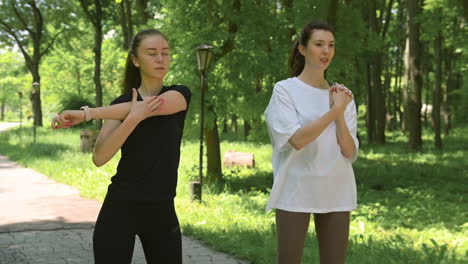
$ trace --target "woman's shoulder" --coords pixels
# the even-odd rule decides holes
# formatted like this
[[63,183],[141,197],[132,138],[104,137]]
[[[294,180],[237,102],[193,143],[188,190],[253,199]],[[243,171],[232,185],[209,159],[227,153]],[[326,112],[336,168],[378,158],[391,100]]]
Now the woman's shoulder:
[[291,96],[291,92],[297,87],[297,84],[294,77],[292,78],[290,78],[279,81],[275,84],[273,91],[273,93],[277,95],[282,97],[285,96]]
[[278,87],[287,88],[291,86],[294,86],[296,82],[295,81],[296,77],[291,77],[293,78],[290,78],[279,81],[275,84],[275,88]]

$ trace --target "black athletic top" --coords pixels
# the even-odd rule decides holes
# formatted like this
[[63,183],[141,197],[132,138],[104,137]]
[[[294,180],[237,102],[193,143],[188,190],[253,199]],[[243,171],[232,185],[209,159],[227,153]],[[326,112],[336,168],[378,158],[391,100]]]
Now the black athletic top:
[[[187,103],[187,110],[170,115],[151,117],[141,121],[128,137],[121,148],[121,158],[118,165],[116,175],[112,177],[108,190],[107,198],[114,200],[139,201],[155,201],[170,200],[174,198],[176,194],[176,190],[180,152],[181,139],[183,134],[184,123],[191,96],[191,92],[187,87],[180,85],[174,85],[167,87],[165,85],[159,94],[172,90],[180,92],[184,97]],[[132,101],[132,93],[122,95],[114,100],[111,104],[116,104]],[[138,102],[143,100],[138,93]]]

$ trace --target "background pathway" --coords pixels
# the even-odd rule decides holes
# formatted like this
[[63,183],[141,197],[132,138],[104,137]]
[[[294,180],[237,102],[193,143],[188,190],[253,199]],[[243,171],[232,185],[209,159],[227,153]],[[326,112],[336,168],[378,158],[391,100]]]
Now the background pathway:
[[[21,167],[0,154],[0,264],[60,264],[77,263],[88,264],[93,263],[92,242],[92,232],[101,204],[97,201],[80,197],[77,189],[64,184],[58,183],[33,170]],[[226,264],[247,263],[223,253],[217,252],[207,247],[202,242],[183,236],[183,244],[184,264],[206,264],[213,263]],[[137,264],[146,263],[138,236],[132,263]],[[0,132],[19,124],[17,123],[0,123]]]

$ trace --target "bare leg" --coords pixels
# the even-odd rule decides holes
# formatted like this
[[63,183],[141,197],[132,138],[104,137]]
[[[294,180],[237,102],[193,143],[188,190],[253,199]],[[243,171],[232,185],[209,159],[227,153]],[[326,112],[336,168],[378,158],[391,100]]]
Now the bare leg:
[[346,253],[347,249],[349,232],[350,214],[349,212],[331,212],[333,213],[319,214],[314,214],[315,226],[318,240],[320,256],[320,264],[344,264],[346,260]]
[[276,209],[277,244],[278,257],[277,258],[278,264],[300,264],[301,262],[304,243],[308,228],[310,219],[310,213],[306,213],[292,212]]

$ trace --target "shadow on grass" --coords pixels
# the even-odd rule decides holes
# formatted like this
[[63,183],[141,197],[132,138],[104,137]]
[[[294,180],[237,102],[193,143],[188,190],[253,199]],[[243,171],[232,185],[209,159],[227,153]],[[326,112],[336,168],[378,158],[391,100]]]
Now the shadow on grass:
[[12,145],[0,143],[0,148],[1,154],[7,155],[10,159],[20,161],[28,161],[33,159],[48,158],[56,158],[60,156],[60,153],[74,149],[71,146],[63,144],[55,143],[39,143],[24,145],[26,144],[18,145]]
[[232,170],[230,174],[224,175],[223,181],[220,186],[222,191],[230,193],[248,192],[253,191],[270,192],[273,182],[273,178],[271,173],[266,171],[255,171],[247,177],[237,176],[235,170]]
[[464,161],[455,159],[446,165],[432,164],[419,164],[407,159],[401,159],[396,162],[385,160],[374,161],[363,158],[355,165],[355,171],[358,188],[358,201],[361,206],[357,213],[371,221],[377,221],[387,228],[409,227],[420,230],[433,227],[443,227],[457,232],[461,231],[466,220],[468,209],[466,190],[467,175],[463,173]]
[[[414,228],[420,230],[431,228],[446,228],[455,232],[461,232],[467,217],[468,207],[466,186],[467,176],[463,172],[463,160],[456,158],[444,165],[434,164],[420,164],[403,157],[398,160],[374,160],[362,158],[355,165],[355,171],[358,188],[358,198],[359,208],[354,212],[356,216],[364,217],[370,221],[377,222],[385,228],[396,229],[401,227]],[[249,199],[250,194],[257,192],[269,193],[273,182],[271,173],[264,171],[254,171],[248,176],[241,176],[234,170],[229,174],[225,175],[224,182],[211,187],[210,192],[219,193],[240,194],[242,206],[256,213],[264,213],[264,204],[256,200]]]
[[0,134],[0,153],[7,156],[11,159],[17,161],[22,162],[44,158],[57,158],[63,152],[73,150],[72,145],[60,143],[60,135],[52,138],[54,142],[42,142],[40,141],[49,136],[50,131],[44,128],[38,129],[37,139],[36,143],[33,142],[33,138],[29,128],[15,128]]

